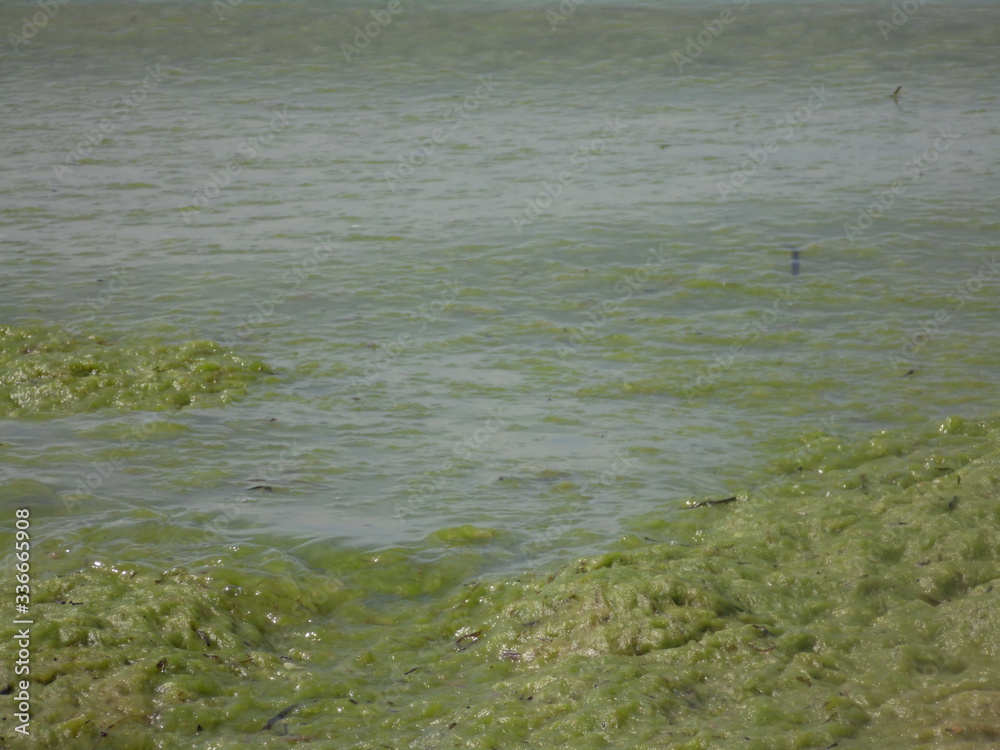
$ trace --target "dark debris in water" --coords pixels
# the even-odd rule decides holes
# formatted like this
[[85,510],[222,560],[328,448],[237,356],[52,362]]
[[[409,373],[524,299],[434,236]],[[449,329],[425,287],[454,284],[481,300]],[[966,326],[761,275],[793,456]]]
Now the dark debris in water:
[[721,499],[706,500],[688,504],[684,509],[692,509],[701,507],[721,505],[722,504],[727,504],[738,500],[738,496],[733,496]]
[[277,714],[266,722],[263,727],[263,730],[268,731],[274,729],[278,722],[284,719],[296,709],[300,707],[301,704],[293,704],[283,709]]

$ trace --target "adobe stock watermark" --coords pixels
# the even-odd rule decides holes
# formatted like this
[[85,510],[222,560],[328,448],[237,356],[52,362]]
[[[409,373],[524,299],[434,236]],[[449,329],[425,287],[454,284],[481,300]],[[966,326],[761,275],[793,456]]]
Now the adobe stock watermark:
[[755,343],[770,330],[779,317],[791,308],[800,292],[794,285],[789,284],[774,299],[771,305],[742,326],[739,333],[739,341],[729,346],[725,353],[717,355],[712,363],[702,368],[694,382],[684,386],[684,394],[687,399],[699,392],[706,390],[718,381],[726,371],[745,355],[747,346]]
[[434,129],[428,138],[419,140],[417,147],[407,155],[400,158],[394,173],[387,171],[384,176],[391,191],[395,192],[399,183],[413,174],[415,169],[426,164],[438,146],[443,145],[480,106],[492,97],[495,86],[491,75],[478,77],[479,83],[474,93],[464,98],[460,104],[451,104],[445,118],[445,124]]
[[223,21],[228,20],[237,7],[241,6],[244,0],[214,0],[212,7],[219,21]]
[[[204,182],[193,190],[190,203],[179,207],[185,222],[191,224],[194,213],[207,206],[210,201],[218,197],[231,183],[233,178],[242,171],[244,165],[231,158],[222,168],[212,171]],[[255,134],[244,139],[236,149],[236,155],[244,157],[248,162],[256,159],[259,154],[258,148],[268,145],[272,138],[281,133],[290,126],[292,117],[287,113],[287,105],[282,103],[272,109],[272,115],[266,127],[259,130]]]
[[18,35],[13,32],[8,33],[8,38],[15,53],[19,53],[21,47],[29,43],[38,34],[40,30],[46,27],[49,21],[56,17],[62,7],[68,5],[70,0],[37,0],[35,4],[40,8],[40,12],[35,12],[30,19],[26,16],[22,18],[22,26]]
[[629,126],[621,123],[618,115],[605,117],[605,124],[600,136],[593,139],[586,145],[578,148],[570,158],[570,164],[574,169],[561,170],[553,181],[543,181],[539,192],[533,197],[525,199],[525,206],[520,215],[512,213],[509,217],[517,230],[518,234],[522,233],[523,228],[530,225],[563,194],[566,185],[571,183],[576,175],[586,170],[592,161],[604,153],[611,142],[619,137]]
[[79,335],[82,326],[93,321],[99,313],[111,303],[115,296],[128,287],[128,283],[124,267],[118,267],[110,274],[110,278],[105,289],[95,296],[87,301],[88,314],[66,325],[64,329],[72,335]]
[[[266,481],[270,483],[276,483],[276,479],[287,472],[294,464],[302,452],[294,438],[290,443],[285,444],[278,458],[261,465],[255,469],[252,481]],[[246,500],[229,499],[221,504],[218,515],[213,518],[207,525],[207,529],[211,532],[222,535],[242,514]]]
[[717,181],[716,187],[722,200],[726,201],[730,193],[740,189],[745,185],[749,178],[756,174],[768,161],[771,155],[778,151],[782,144],[787,142],[793,138],[798,128],[806,124],[817,110],[827,102],[828,95],[825,91],[825,84],[811,88],[809,97],[805,105],[785,113],[775,124],[779,131],[776,137],[769,139],[761,145],[752,147],[747,151],[748,159],[732,172],[727,182]]
[[567,355],[575,353],[579,346],[593,339],[596,335],[609,321],[609,316],[616,313],[633,298],[642,285],[650,279],[655,271],[663,268],[667,262],[665,245],[658,248],[651,247],[646,251],[649,256],[642,266],[615,284],[614,291],[620,296],[604,300],[595,308],[584,313],[588,321],[572,327],[570,337],[572,345],[560,343],[558,353],[561,359],[565,359]]
[[859,210],[855,225],[845,221],[843,228],[845,237],[853,245],[872,226],[876,219],[883,217],[895,204],[897,199],[905,194],[911,185],[919,180],[928,166],[936,163],[942,154],[948,151],[959,137],[951,132],[951,126],[937,130],[939,135],[935,138],[932,147],[912,157],[905,163],[903,174],[892,182],[888,189],[873,191],[874,200]]
[[[754,486],[747,494],[760,499],[773,500],[771,491],[780,485],[787,483],[787,475],[774,475],[767,480]],[[803,446],[785,459],[795,464],[803,465],[823,455],[826,450],[819,446]],[[819,419],[818,426],[828,434],[832,434],[836,425],[836,418],[830,414]]]
[[[677,68],[678,73],[683,73],[685,67],[693,64],[714,42],[736,18],[735,12],[728,8],[724,8],[716,19],[702,22],[705,28],[694,37],[690,36],[686,37],[686,45],[683,53],[675,51],[671,55]],[[750,4],[750,0],[730,0],[740,10],[745,10]]]
[[[627,455],[620,449],[614,449],[610,466],[602,471],[598,478],[594,481],[585,483],[579,490],[580,494],[587,494],[597,487],[610,487],[617,479],[631,470],[638,460]],[[566,533],[572,530],[573,526],[566,520],[561,521],[533,535],[530,541],[524,545],[524,557],[528,558],[540,552]]]
[[375,382],[381,374],[390,368],[397,358],[416,342],[414,333],[418,336],[423,334],[431,323],[437,322],[439,314],[458,297],[462,288],[456,280],[449,280],[444,283],[445,289],[438,294],[436,298],[417,307],[415,311],[410,313],[410,317],[420,321],[414,332],[402,332],[390,343],[376,346],[364,367],[363,376],[353,379],[352,384],[358,390]]
[[964,308],[966,304],[988,284],[994,281],[1000,274],[1000,251],[981,261],[980,267],[974,275],[957,284],[946,299],[949,306],[938,310],[932,315],[921,321],[916,330],[906,338],[900,348],[887,357],[887,362],[894,367],[913,367],[915,355],[933,338],[938,335],[954,314]]
[[431,493],[439,493],[447,480],[447,475],[454,470],[459,462],[467,460],[482,449],[506,423],[501,407],[495,407],[488,410],[488,415],[472,433],[463,439],[456,440],[452,445],[451,456],[441,461],[439,465],[419,482],[415,489],[409,490],[410,498],[405,507],[396,509],[395,517],[404,520],[407,515],[420,509]]
[[586,0],[561,0],[557,12],[550,9],[546,11],[546,17],[549,23],[550,31],[556,30],[560,24],[564,23],[569,17],[573,15],[576,11]]
[[220,345],[230,349],[238,349],[244,341],[250,337],[256,329],[276,314],[277,307],[284,303],[319,267],[321,263],[325,262],[337,248],[328,237],[319,241],[312,251],[299,260],[293,267],[283,272],[279,280],[287,288],[275,289],[266,298],[254,300],[253,304],[255,311],[245,315],[241,323],[234,328],[232,334],[227,335],[219,341]]
[[22,626],[11,640],[17,648],[16,653],[11,649],[14,659],[11,672],[21,678],[16,681],[11,679],[5,692],[9,694],[18,689],[13,698],[15,724],[7,726],[25,737],[30,736],[32,700],[31,669],[32,658],[31,645],[31,631],[35,615],[31,612],[32,574],[32,556],[30,508],[16,508],[14,514],[15,518],[14,549],[15,565],[14,585],[16,615],[11,624]]
[[73,510],[82,503],[81,497],[89,496],[96,492],[123,466],[128,454],[135,449],[154,432],[155,427],[160,421],[154,417],[146,417],[139,423],[131,426],[124,437],[119,440],[119,447],[106,456],[106,460],[91,462],[92,471],[78,477],[75,488],[76,492],[71,494],[64,494],[62,498],[65,510]]
[[384,9],[374,10],[370,12],[372,20],[365,23],[363,27],[355,26],[354,30],[353,45],[346,43],[340,44],[340,50],[348,62],[371,44],[373,40],[379,36],[381,32],[391,24],[397,14],[401,14],[404,10],[401,0],[391,0]]
[[895,3],[891,6],[893,11],[888,20],[880,19],[876,24],[885,41],[887,42],[891,33],[898,30],[907,23],[917,10],[925,4],[928,0],[905,0],[901,3]]
[[55,178],[62,182],[81,161],[90,156],[94,149],[118,129],[120,124],[131,116],[136,107],[143,103],[148,95],[156,90],[165,78],[165,74],[160,71],[160,64],[153,66],[147,66],[145,75],[142,82],[133,87],[126,95],[113,100],[110,116],[101,119],[95,128],[87,132],[82,140],[78,142],[75,148],[67,153],[63,163],[53,166]]

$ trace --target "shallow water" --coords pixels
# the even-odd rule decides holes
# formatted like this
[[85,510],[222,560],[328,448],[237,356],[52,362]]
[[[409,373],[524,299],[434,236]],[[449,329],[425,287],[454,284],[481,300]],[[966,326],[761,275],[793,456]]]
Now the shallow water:
[[[408,622],[447,652],[462,635],[433,613],[457,605],[464,586],[486,579],[505,594],[483,601],[479,621],[493,623],[528,570],[544,575],[619,545],[689,541],[704,517],[732,506],[684,510],[686,502],[737,496],[817,512],[832,497],[911,491],[995,442],[986,426],[932,458],[919,452],[940,425],[989,423],[998,412],[997,5],[920,6],[898,28],[881,27],[894,9],[840,3],[581,5],[560,21],[557,3],[403,5],[361,50],[357,32],[381,6],[155,3],[62,5],[29,42],[0,52],[8,96],[0,170],[1,491],[5,508],[31,507],[35,570],[52,624],[35,629],[45,653],[88,644],[88,668],[66,673],[123,679],[85,606],[56,605],[59,575],[76,575],[93,601],[119,601],[119,631],[143,631],[138,625],[167,571],[182,615],[150,629],[144,649],[159,654],[129,686],[138,704],[98,710],[55,679],[49,699],[60,742],[92,743],[94,728],[158,710],[164,670],[147,668],[175,656],[185,675],[203,658],[184,618],[207,617],[232,653],[241,639],[224,635],[246,616],[262,634],[247,640],[271,656],[246,684],[222,680],[162,700],[194,710],[194,696],[255,690],[303,646],[275,640],[271,625],[333,632],[316,637],[307,657],[335,677],[308,670],[258,706],[236,702],[202,741],[177,724],[155,741],[145,730],[114,740],[203,746],[271,741],[257,733],[285,690],[321,693],[331,678],[378,699],[401,677],[381,666],[365,675],[362,653],[414,648]],[[236,367],[205,403],[205,381],[170,370],[180,353],[217,341]],[[53,396],[25,404],[6,396],[34,363],[22,337],[77,342],[46,376],[19,382]],[[461,684],[462,663],[450,661],[447,694],[499,691],[519,668],[490,646],[483,673]],[[732,514],[729,540],[770,527],[787,509]],[[752,724],[771,743],[780,724],[805,718],[729,717],[724,742]],[[345,737],[323,703],[302,736],[315,744]],[[431,747],[450,699],[414,697]],[[404,727],[418,713],[371,719],[391,745],[417,742]],[[36,7],[3,5],[0,30],[18,29]],[[103,391],[91,369],[102,348],[113,351]],[[863,733],[872,719],[845,719],[858,748],[874,742]],[[707,703],[683,720],[703,733]],[[113,394],[157,383],[146,400]],[[561,660],[543,668],[557,684],[567,678]],[[239,597],[274,586],[273,602]],[[900,465],[860,468],[891,454]],[[996,564],[995,548],[969,554]]]

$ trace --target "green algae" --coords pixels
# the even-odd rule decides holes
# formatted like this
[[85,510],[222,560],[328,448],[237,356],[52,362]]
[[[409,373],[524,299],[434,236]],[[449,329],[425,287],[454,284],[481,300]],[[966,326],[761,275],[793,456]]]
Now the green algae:
[[0,326],[0,418],[52,415],[59,416],[110,408],[159,411],[187,407],[210,407],[227,403],[245,395],[247,386],[267,369],[261,362],[249,360],[228,352],[212,341],[190,341],[179,344],[121,342],[96,336],[74,335],[63,330],[40,326]]
[[[815,449],[739,501],[641,521],[647,534],[673,537],[656,544],[629,535],[612,551],[572,562],[556,572],[501,576],[479,574],[512,540],[504,533],[468,525],[443,529],[416,547],[364,551],[314,541],[284,553],[262,542],[237,545],[188,519],[137,511],[111,535],[100,528],[55,534],[36,546],[32,677],[34,740],[42,746],[73,748],[216,748],[305,746],[323,748],[729,748],[976,748],[996,747],[1000,731],[1000,427],[952,419],[918,435],[882,434],[853,445],[831,444],[823,434],[804,438]],[[0,662],[0,686],[12,683],[11,658]],[[2,624],[0,638],[8,645],[13,626]],[[860,473],[869,478],[863,485],[844,481]],[[3,741],[18,745],[8,726]]]

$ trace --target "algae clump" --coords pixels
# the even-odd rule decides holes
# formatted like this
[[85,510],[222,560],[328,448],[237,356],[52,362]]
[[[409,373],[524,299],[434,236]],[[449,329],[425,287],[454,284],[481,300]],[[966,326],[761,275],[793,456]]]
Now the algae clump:
[[[239,543],[198,527],[198,519],[167,519],[147,510],[109,535],[101,529],[61,531],[37,546],[38,586],[33,598],[32,677],[36,740],[61,748],[265,748],[291,745],[321,748],[597,748],[697,750],[794,750],[833,747],[896,750],[993,749],[1000,738],[1000,430],[996,425],[948,423],[947,427],[878,451],[830,448],[812,470],[793,469],[764,496],[643,521],[647,532],[669,539],[654,544],[627,537],[613,551],[576,561],[551,574],[483,575],[487,549],[503,549],[509,536],[472,526],[443,530],[414,547],[366,552],[316,540],[284,553],[266,544]],[[15,686],[10,655],[0,661],[0,689]],[[0,642],[11,645],[16,626],[0,623]],[[10,730],[0,740],[18,746]]]
[[109,408],[158,411],[186,407],[208,407],[220,405],[242,397],[250,382],[266,371],[265,364],[236,356],[212,341],[189,341],[181,344],[127,343],[94,336],[76,336],[60,329],[40,326],[0,326],[0,418],[40,416],[60,416]]

